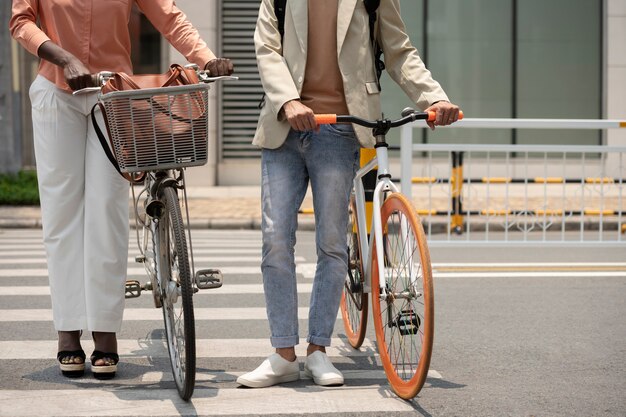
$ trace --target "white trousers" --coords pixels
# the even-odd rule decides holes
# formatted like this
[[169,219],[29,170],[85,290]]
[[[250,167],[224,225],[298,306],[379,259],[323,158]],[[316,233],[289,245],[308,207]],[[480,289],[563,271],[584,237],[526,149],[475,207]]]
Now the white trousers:
[[[91,122],[90,111],[96,100],[96,94],[73,96],[61,90],[42,76],[38,76],[30,88],[36,162],[41,205],[44,242],[47,256],[54,324],[56,330],[66,331],[77,330],[108,332],[119,332],[122,322],[127,265],[129,224],[128,183],[115,171],[102,149]],[[98,113],[100,126],[104,128],[102,117]]]

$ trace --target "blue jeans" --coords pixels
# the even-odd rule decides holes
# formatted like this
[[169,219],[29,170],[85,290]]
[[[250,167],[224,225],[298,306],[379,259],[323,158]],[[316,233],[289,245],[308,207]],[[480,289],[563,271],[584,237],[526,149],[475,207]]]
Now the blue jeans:
[[348,270],[347,232],[349,200],[353,179],[359,164],[359,143],[351,125],[322,125],[319,132],[300,132],[291,130],[284,144],[279,149],[262,149],[262,223],[263,245],[262,270],[267,313],[270,325],[272,347],[285,348],[295,346],[299,340],[297,295],[294,250],[296,241],[297,215],[310,181],[313,196],[316,230],[317,263],[310,304],[308,342],[322,346],[329,346],[336,319],[345,278]]

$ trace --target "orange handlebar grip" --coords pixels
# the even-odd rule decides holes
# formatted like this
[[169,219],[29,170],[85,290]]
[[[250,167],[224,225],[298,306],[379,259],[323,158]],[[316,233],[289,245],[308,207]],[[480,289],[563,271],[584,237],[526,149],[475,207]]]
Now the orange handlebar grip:
[[337,121],[337,115],[335,114],[316,114],[315,117],[316,122],[318,125],[325,124],[335,124]]
[[[436,112],[432,111],[429,111],[428,113],[428,117],[427,121],[432,122],[436,120]],[[464,117],[463,111],[459,110],[458,119],[458,120],[462,120]]]

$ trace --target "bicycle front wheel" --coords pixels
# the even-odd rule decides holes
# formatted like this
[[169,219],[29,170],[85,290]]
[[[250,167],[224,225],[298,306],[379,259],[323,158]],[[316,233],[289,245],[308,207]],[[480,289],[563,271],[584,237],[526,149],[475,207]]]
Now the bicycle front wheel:
[[185,400],[190,399],[194,391],[196,358],[195,347],[195,327],[192,297],[193,293],[191,272],[188,255],[184,226],[176,190],[172,187],[164,187],[161,198],[166,210],[158,221],[157,258],[157,273],[160,277],[162,305],[169,354],[174,378],[180,397]]
[[[429,253],[423,228],[411,203],[401,194],[393,193],[385,201],[381,210],[383,241],[384,248],[377,248],[375,244],[372,264],[372,307],[378,350],[386,374],[392,388],[401,398],[411,399],[420,391],[426,379],[430,363],[434,330],[434,308],[432,274]],[[383,250],[384,270],[380,271],[376,259],[377,250]]]
[[361,346],[364,339],[367,325],[368,305],[367,295],[364,290],[363,268],[356,211],[356,204],[353,196],[351,199],[349,209],[349,221],[347,233],[347,238],[349,257],[349,267],[348,274],[345,280],[344,287],[340,304],[344,327],[348,341],[353,348],[357,349]]

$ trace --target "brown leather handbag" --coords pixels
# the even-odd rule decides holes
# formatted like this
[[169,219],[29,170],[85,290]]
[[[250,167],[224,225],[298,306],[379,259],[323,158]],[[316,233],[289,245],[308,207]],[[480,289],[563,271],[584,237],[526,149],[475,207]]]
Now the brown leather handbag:
[[112,79],[111,77],[102,88],[102,94],[118,91],[135,90],[140,89],[166,87],[184,85],[196,84],[199,82],[196,70],[185,68],[178,64],[172,64],[167,72],[163,74],[152,74],[130,75],[123,73],[116,73]]

